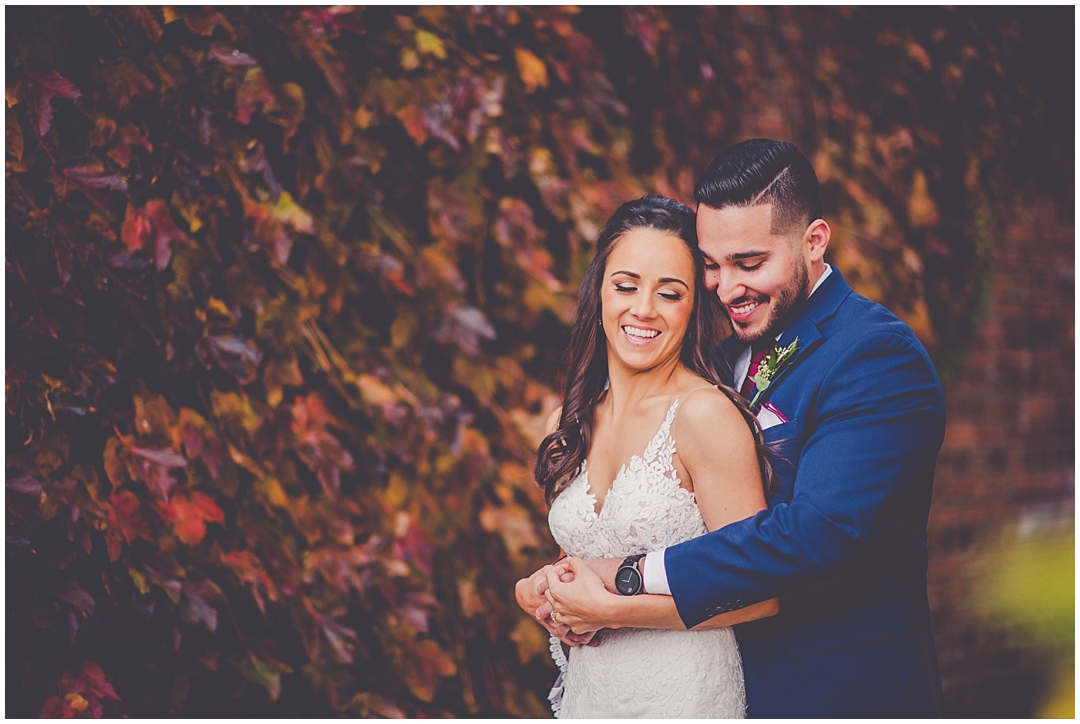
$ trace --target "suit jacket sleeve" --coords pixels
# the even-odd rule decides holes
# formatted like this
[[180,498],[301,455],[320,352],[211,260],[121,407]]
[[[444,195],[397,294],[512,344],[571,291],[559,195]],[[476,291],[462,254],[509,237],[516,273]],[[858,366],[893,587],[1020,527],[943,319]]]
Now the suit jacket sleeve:
[[806,438],[798,463],[791,499],[747,519],[666,550],[665,561],[670,587],[683,622],[689,628],[716,614],[772,598],[822,580],[853,564],[888,524],[904,495],[915,485],[932,485],[932,465],[944,435],[944,403],[940,386],[926,353],[910,338],[897,332],[885,331],[863,336],[836,359],[808,404],[798,411]]

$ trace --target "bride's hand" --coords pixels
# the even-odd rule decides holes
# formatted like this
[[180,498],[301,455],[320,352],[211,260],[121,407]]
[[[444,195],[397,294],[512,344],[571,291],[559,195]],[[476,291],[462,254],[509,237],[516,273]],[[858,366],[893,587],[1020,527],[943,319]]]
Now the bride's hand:
[[[519,580],[515,588],[516,599],[523,610],[538,621],[547,631],[568,646],[573,647],[584,645],[596,646],[600,642],[595,640],[593,631],[582,635],[573,633],[568,626],[555,624],[550,617],[553,608],[545,596],[548,587],[547,572],[553,566],[546,566],[527,578]],[[573,574],[563,567],[558,574],[565,583],[573,580]]]
[[548,586],[545,595],[557,615],[558,623],[569,626],[573,632],[578,634],[596,631],[606,626],[605,615],[614,595],[607,590],[602,579],[581,559],[568,557],[545,569]]

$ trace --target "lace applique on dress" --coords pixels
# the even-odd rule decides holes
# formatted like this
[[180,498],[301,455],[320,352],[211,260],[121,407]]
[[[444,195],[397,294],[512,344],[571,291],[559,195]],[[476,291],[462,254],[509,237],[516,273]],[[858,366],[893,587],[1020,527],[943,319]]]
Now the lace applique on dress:
[[[696,632],[637,629],[606,630],[599,633],[600,646],[573,648],[566,659],[558,640],[552,637],[552,654],[561,671],[549,697],[558,718],[742,718],[745,714],[745,690],[740,659],[733,631],[728,628]],[[599,514],[595,510],[596,498],[589,487],[587,466],[583,463],[579,475],[553,502],[548,517],[552,535],[566,553],[582,558],[619,558],[669,547],[708,532],[692,493],[681,486],[673,461],[675,442],[670,432],[680,400],[674,400],[660,428],[641,456],[633,456],[614,478]]]

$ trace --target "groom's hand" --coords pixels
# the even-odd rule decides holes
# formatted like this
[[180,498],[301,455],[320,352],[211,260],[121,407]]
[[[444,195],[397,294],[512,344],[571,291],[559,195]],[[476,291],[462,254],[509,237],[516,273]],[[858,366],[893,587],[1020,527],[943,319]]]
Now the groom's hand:
[[594,573],[598,575],[603,582],[606,589],[612,593],[619,593],[615,587],[615,578],[623,559],[582,559]]
[[575,634],[568,626],[554,624],[550,617],[552,608],[545,595],[548,589],[547,570],[552,566],[545,566],[527,578],[519,580],[515,587],[515,596],[520,607],[528,614],[534,618],[551,634],[570,647],[582,645],[596,646],[600,643],[592,640],[596,633]]

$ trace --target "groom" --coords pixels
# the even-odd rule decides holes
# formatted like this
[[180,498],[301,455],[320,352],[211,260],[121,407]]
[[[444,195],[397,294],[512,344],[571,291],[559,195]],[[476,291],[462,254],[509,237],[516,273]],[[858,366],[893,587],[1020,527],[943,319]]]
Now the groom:
[[[928,355],[909,327],[883,307],[853,292],[838,270],[823,262],[831,231],[822,217],[818,182],[810,162],[790,143],[756,139],[737,144],[718,155],[696,184],[698,242],[706,260],[706,282],[728,313],[735,333],[718,346],[719,357],[732,368],[730,383],[750,400],[768,441],[779,450],[774,462],[778,484],[764,512],[687,542],[649,555],[637,563],[647,592],[671,595],[688,629],[714,616],[780,596],[780,615],[736,626],[745,674],[749,714],[754,717],[929,717],[942,715],[941,694],[926,594],[926,529],[936,457],[944,436],[945,412],[941,387]],[[574,644],[587,641],[550,622],[540,571],[518,583],[519,605]],[[620,560],[590,561],[612,591]]]

